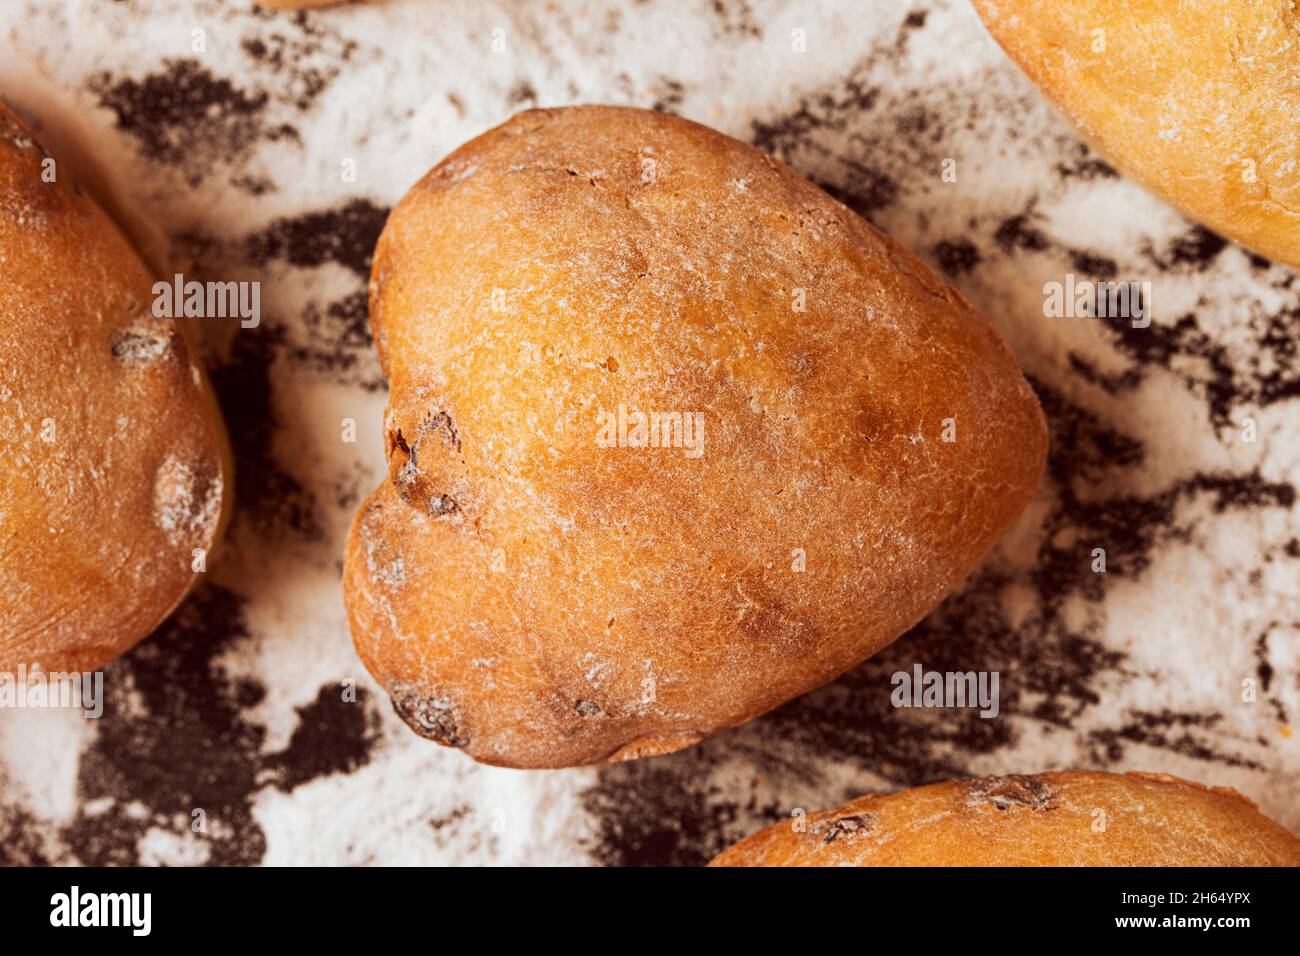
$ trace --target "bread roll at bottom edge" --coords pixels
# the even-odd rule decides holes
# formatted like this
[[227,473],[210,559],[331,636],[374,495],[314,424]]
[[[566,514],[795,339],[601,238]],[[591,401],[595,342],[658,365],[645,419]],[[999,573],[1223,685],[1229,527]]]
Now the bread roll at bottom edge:
[[708,865],[720,867],[787,866],[1300,866],[1300,840],[1261,813],[1251,801],[1231,788],[1210,787],[1164,774],[1069,771],[948,781],[885,795],[867,795],[834,809],[770,826],[723,851]]

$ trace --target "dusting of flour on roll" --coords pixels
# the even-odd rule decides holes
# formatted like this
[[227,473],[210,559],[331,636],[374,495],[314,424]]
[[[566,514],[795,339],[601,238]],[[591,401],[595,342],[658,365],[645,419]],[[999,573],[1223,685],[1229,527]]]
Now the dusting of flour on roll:
[[919,260],[781,162],[714,130],[674,116],[629,108],[578,107],[525,112],[467,144],[438,164],[395,208],[376,248],[371,281],[371,325],[391,390],[384,422],[389,474],[357,513],[347,546],[344,589],[356,649],[413,731],[487,763],[554,768],[675,751],[832,680],[900,636],[967,576],[1026,506],[1045,466],[1046,432],[1038,402],[997,334]]

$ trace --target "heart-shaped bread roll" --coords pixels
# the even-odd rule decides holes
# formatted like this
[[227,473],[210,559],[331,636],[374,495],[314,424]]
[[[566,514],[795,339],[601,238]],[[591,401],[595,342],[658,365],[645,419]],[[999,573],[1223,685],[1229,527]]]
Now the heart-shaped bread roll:
[[348,542],[344,586],[356,648],[412,729],[490,764],[552,768],[679,750],[831,680],[904,633],[971,571],[1027,504],[1044,466],[1047,434],[1037,400],[996,333],[920,261],[794,171],[735,139],[684,119],[633,108],[580,107],[525,112],[458,149],[430,172],[393,211],[377,246],[371,281],[371,324],[392,392],[385,422],[389,475],[359,511]]

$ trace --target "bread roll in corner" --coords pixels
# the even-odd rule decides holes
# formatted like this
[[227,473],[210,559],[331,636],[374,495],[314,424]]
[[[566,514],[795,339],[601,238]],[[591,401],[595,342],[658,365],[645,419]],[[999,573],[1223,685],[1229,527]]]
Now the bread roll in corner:
[[973,0],[988,29],[1010,56],[1111,162],[1199,222],[1269,258],[1300,268],[1300,82],[1296,82],[1300,43],[1300,7],[1292,0],[1151,0],[1051,0]]
[[88,195],[66,179],[29,130],[0,103],[0,596],[0,672],[38,666],[47,671],[94,671],[151,633],[183,598],[215,542],[229,501],[230,471],[216,401],[173,319],[153,316],[153,277],[130,243]]
[[645,110],[592,106],[525,112],[463,146],[437,165],[395,208],[378,242],[371,279],[370,322],[391,389],[385,424],[389,474],[357,513],[348,544],[343,585],[357,651],[414,731],[490,764],[557,768],[675,751],[834,679],[909,629],[970,573],[1030,500],[1044,467],[1047,433],[1037,400],[996,332],[922,262],[791,169],[741,142],[688,120]]

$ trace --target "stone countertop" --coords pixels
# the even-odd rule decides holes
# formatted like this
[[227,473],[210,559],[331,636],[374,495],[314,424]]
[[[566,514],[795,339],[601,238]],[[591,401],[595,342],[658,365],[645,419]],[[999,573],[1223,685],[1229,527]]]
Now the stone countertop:
[[[1300,598],[1300,286],[1296,276],[1190,223],[1095,156],[993,44],[964,0],[898,2],[397,0],[295,15],[255,9],[248,0],[10,0],[0,10],[0,93],[106,200],[156,265],[192,276],[263,282],[262,325],[204,322],[202,347],[229,424],[237,459],[237,516],[203,583],[160,631],[106,670],[107,713],[96,722],[63,711],[0,712],[0,862],[357,864],[378,863],[701,863],[731,841],[792,812],[955,776],[1077,768],[1160,771],[1239,789],[1291,830],[1299,830]],[[681,754],[604,768],[532,773],[489,768],[417,738],[402,725],[352,652],[338,584],[342,541],[358,501],[384,474],[380,425],[386,390],[365,324],[368,257],[390,206],[447,151],[524,107],[614,102],[677,112],[755,144],[791,164],[932,263],[1002,333],[1041,396],[1053,437],[1048,475],[1028,513],[973,578],[915,630],[845,678]],[[1001,715],[988,721],[970,711],[893,709],[890,675],[919,663],[928,669],[1000,672]],[[1152,282],[1152,326],[1044,316],[1043,284],[1066,278]],[[1092,548],[1107,549],[1107,574],[1091,572]],[[345,417],[359,423],[355,445],[339,438]],[[1259,441],[1242,441],[1244,418],[1255,419]],[[805,30],[806,52],[792,50],[793,30]]]

